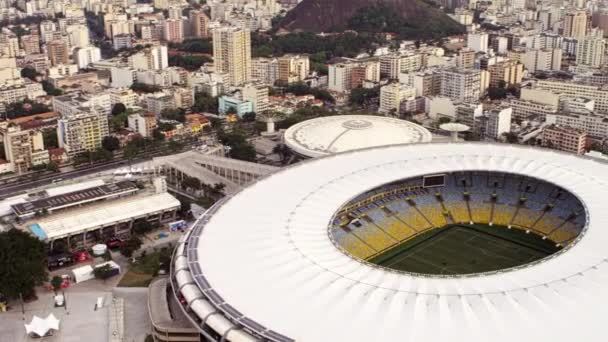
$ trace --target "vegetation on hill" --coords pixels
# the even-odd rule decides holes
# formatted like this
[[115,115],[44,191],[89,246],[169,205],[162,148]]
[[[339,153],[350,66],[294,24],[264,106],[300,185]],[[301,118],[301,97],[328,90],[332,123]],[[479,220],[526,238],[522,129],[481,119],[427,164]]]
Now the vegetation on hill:
[[311,32],[302,32],[275,36],[259,34],[252,34],[252,53],[254,57],[264,57],[279,56],[290,53],[295,54],[308,54],[311,62],[311,69],[323,74],[327,74],[327,68],[325,64],[330,60],[337,57],[355,57],[361,53],[371,52],[372,49],[386,42],[380,35],[372,33],[364,33],[347,32],[340,34],[322,36],[318,36]]
[[303,0],[299,5],[287,14],[280,24],[282,28],[292,32],[333,32],[351,29],[360,32],[390,32],[395,33],[403,39],[436,38],[436,37],[464,32],[464,28],[445,14],[430,1],[418,0]]
[[348,21],[347,28],[353,30],[360,32],[390,32],[395,33],[401,38],[407,39],[436,38],[462,32],[462,26],[442,13],[436,10],[430,10],[422,16],[407,19],[387,6],[380,3],[380,5],[369,6],[358,9],[355,13]]

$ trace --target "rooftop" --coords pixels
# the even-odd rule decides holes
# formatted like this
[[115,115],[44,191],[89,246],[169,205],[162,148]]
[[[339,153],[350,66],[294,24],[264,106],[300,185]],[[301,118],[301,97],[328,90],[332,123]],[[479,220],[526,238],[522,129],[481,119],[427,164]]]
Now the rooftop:
[[305,121],[290,127],[284,134],[285,144],[298,153],[310,157],[315,157],[368,147],[398,144],[408,144],[432,141],[431,133],[425,128],[413,122],[381,116],[365,115],[344,115],[338,116],[323,117]]
[[34,214],[46,210],[52,210],[69,207],[121,194],[133,192],[139,190],[135,183],[129,181],[117,182],[119,183],[106,184],[48,197],[32,201],[12,205],[12,209],[17,216],[25,216]]
[[[256,321],[262,332],[270,328],[298,341],[443,341],[571,341],[576,340],[603,341],[605,334],[605,316],[608,312],[608,294],[603,289],[608,286],[606,213],[604,195],[608,189],[608,166],[605,162],[554,151],[512,145],[472,143],[387,146],[343,153],[295,164],[259,181],[211,209],[192,229],[184,252],[186,266],[205,298],[234,322],[242,322],[245,318]],[[540,262],[505,271],[464,277],[440,276],[435,277],[398,273],[354,259],[337,248],[328,237],[328,226],[338,209],[352,198],[381,185],[415,176],[455,170],[471,170],[513,173],[541,179],[566,189],[581,200],[589,219],[584,231],[570,247]],[[269,200],[269,194],[281,198],[280,202]]]
[[111,201],[106,201],[80,208],[74,209],[43,217],[32,219],[21,226],[30,230],[35,229],[43,234],[37,234],[40,238],[51,240],[83,232],[100,228],[114,223],[127,221],[134,217],[145,215],[177,208],[180,206],[180,202],[174,197],[166,192],[159,194],[143,194],[135,196],[131,196]]

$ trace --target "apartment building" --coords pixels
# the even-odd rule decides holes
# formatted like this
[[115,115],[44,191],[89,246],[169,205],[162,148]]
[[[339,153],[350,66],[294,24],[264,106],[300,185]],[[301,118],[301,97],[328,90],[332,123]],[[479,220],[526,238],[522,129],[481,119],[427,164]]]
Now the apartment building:
[[521,83],[523,75],[523,65],[517,62],[513,61],[507,60],[488,66],[487,70],[490,74],[490,87],[499,87],[503,83],[507,86],[509,86]]
[[251,80],[251,44],[250,31],[245,29],[227,26],[223,26],[213,30],[213,45],[214,65],[217,73],[227,73],[230,86],[239,86]]
[[389,114],[398,115],[400,111],[401,105],[402,102],[409,99],[415,98],[416,94],[416,89],[405,85],[403,85],[397,82],[393,82],[380,88],[380,103],[379,112],[385,114],[385,115]]
[[135,113],[128,116],[128,127],[133,131],[139,133],[143,137],[148,137],[152,136],[154,130],[157,126],[157,119],[155,113]]
[[138,105],[139,101],[138,95],[132,90],[128,88],[114,88],[112,89],[106,90],[110,97],[110,102],[112,106],[118,103],[122,103],[127,108],[132,108]]
[[17,174],[22,174],[28,171],[33,166],[49,163],[49,155],[48,151],[44,149],[44,145],[41,131],[33,130],[23,129],[18,125],[10,125],[7,121],[0,124],[0,137],[1,135],[6,160],[10,165],[10,169]]
[[[598,86],[576,83],[571,81],[555,80],[550,79],[548,80],[537,80],[534,86],[535,89],[547,90],[557,94],[563,94],[576,97],[584,97],[589,98],[595,101],[595,111],[599,114],[608,114],[608,87],[604,86]],[[592,133],[588,131],[590,135]]]
[[69,64],[69,56],[70,54],[68,46],[66,42],[61,40],[57,40],[47,44],[47,49],[48,57],[50,61],[53,66],[61,64]]
[[530,72],[543,71],[560,70],[562,61],[562,49],[558,48],[542,48],[540,49],[531,49],[526,51],[521,55],[520,60],[524,65],[526,69]]
[[481,76],[479,70],[467,69],[459,69],[453,68],[441,70],[441,78],[440,95],[447,97],[456,102],[474,102],[478,100],[480,96],[481,84]]
[[190,21],[191,27],[191,32],[193,37],[202,38],[208,38],[210,35],[209,25],[210,19],[203,11],[199,10],[191,10],[189,14]]
[[585,131],[587,132],[587,138],[595,140],[603,140],[608,138],[608,122],[605,116],[592,113],[571,113],[559,112],[555,114],[547,115],[546,119],[546,123],[561,126],[565,126]]
[[278,79],[283,82],[289,84],[304,81],[310,72],[310,64],[308,56],[300,55],[294,55],[288,54],[278,58]]
[[583,10],[579,10],[575,11],[571,11],[565,14],[563,22],[563,36],[567,37],[571,37],[579,39],[584,37],[587,35],[589,22],[589,16],[587,12]]
[[262,84],[248,83],[241,89],[242,95],[242,100],[251,102],[253,111],[257,113],[263,113],[269,109],[270,102],[269,101],[269,91],[268,87]]
[[258,58],[252,58],[252,79],[267,85],[273,86],[279,78],[279,61],[275,58],[267,58],[262,57]]
[[541,142],[542,146],[558,150],[582,155],[586,153],[587,133],[585,130],[566,126],[550,125],[543,128]]
[[509,106],[504,108],[494,108],[484,113],[487,121],[486,122],[485,136],[491,138],[496,139],[500,139],[504,133],[509,133],[511,129],[512,110]]
[[605,60],[606,46],[606,40],[600,37],[593,37],[589,36],[582,38],[578,39],[577,47],[576,52],[576,64],[583,65],[598,68],[602,66]]
[[89,112],[81,112],[66,114],[62,114],[58,122],[57,133],[58,137],[59,147],[64,148],[68,156],[72,157],[79,153],[87,151],[93,151],[101,147],[102,139],[109,135],[108,119],[107,114],[90,110]]

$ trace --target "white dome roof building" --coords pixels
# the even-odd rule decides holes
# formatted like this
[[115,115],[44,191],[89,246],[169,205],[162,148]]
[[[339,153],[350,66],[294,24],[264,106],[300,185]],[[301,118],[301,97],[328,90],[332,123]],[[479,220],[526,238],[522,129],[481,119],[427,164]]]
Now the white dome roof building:
[[432,134],[425,128],[412,122],[383,116],[363,115],[341,115],[317,118],[305,121],[292,126],[284,133],[284,142],[292,150],[300,155],[313,158],[353,150],[364,148],[397,144],[407,144],[427,142],[432,141]]
[[[429,144],[388,146],[360,150],[303,161],[263,178],[210,208],[180,241],[173,258],[171,279],[174,293],[185,300],[184,311],[199,330],[209,339],[220,341],[350,341],[405,341],[428,342],[444,341],[495,342],[528,341],[607,341],[606,318],[608,314],[608,216],[605,199],[608,188],[608,166],[606,162],[559,152],[504,144],[458,143]],[[533,262],[491,272],[460,275],[428,275],[396,271],[375,265],[347,253],[334,242],[329,232],[339,210],[355,198],[387,184],[409,179],[464,172],[481,172],[494,176],[507,175],[543,181],[542,186],[559,188],[555,199],[567,197],[580,204],[580,228],[568,245],[556,253]],[[321,132],[335,133],[335,129],[349,120],[317,126],[309,131],[320,135],[323,142],[300,151],[314,156],[359,146],[347,136],[357,128],[345,128],[328,139]],[[429,139],[425,131],[412,128],[408,137],[413,141]],[[373,117],[372,125],[384,125],[387,119]],[[558,207],[537,210],[547,215]],[[512,186],[513,191],[527,191],[527,187]],[[499,184],[500,197],[508,188]],[[491,184],[489,175],[482,184]],[[391,133],[401,136],[397,128]]]

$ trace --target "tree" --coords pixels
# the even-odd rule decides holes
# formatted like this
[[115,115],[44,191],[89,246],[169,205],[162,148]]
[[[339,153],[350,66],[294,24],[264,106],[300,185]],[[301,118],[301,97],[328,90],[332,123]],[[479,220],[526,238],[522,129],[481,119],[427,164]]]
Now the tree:
[[183,148],[183,144],[174,139],[170,139],[167,146],[170,151],[172,152],[176,152],[182,149]]
[[488,96],[489,96],[491,100],[503,99],[506,98],[507,94],[507,90],[503,88],[493,87],[489,87],[488,90]]
[[350,104],[353,105],[363,106],[369,102],[373,99],[377,99],[379,96],[379,87],[370,89],[360,87],[358,88],[352,89],[349,99]]
[[211,39],[205,38],[193,38],[191,39],[186,39],[181,43],[174,46],[177,49],[181,51],[196,53],[204,53],[213,54],[213,48]]
[[203,92],[195,93],[195,102],[192,108],[193,112],[199,112],[218,113],[218,99],[209,95],[209,94]]
[[128,119],[128,114],[124,112],[119,114],[118,114],[110,118],[110,123],[113,130],[113,131],[117,131],[121,130],[126,127]]
[[75,166],[77,166],[86,163],[91,163],[92,161],[92,153],[89,151],[85,151],[79,153],[74,156],[72,160]]
[[106,150],[112,152],[118,150],[120,147],[120,143],[118,139],[118,138],[111,136],[107,136],[103,138],[102,143],[102,147]]
[[42,81],[43,90],[49,95],[54,96],[59,96],[63,94],[63,90],[56,88],[55,87],[53,84],[46,80]]
[[447,117],[440,117],[438,120],[438,125],[440,125],[451,122],[452,121],[451,118]]
[[151,231],[152,230],[152,226],[149,221],[148,221],[144,218],[140,218],[142,219],[137,219],[133,224],[133,231],[138,234],[142,235]]
[[61,285],[63,284],[63,279],[59,276],[55,276],[51,279],[50,283],[55,293],[57,293],[58,290],[61,289]]
[[256,118],[256,113],[254,112],[250,112],[243,114],[242,119],[245,122],[254,122]]
[[54,172],[55,172],[59,171],[59,167],[58,167],[57,163],[51,161],[45,165],[47,171]]
[[105,264],[105,265],[99,267],[95,267],[93,271],[93,273],[96,279],[101,279],[105,281],[107,279],[112,276],[112,269],[110,265],[109,264]]
[[191,208],[191,201],[187,198],[183,196],[179,196],[178,199],[180,202],[180,209],[178,210],[178,214],[182,217],[186,217],[189,215]]
[[223,144],[230,147],[229,155],[231,158],[248,161],[255,161],[256,155],[255,149],[252,144],[248,142],[245,136],[242,132],[234,131],[230,133],[223,133],[219,134],[219,138],[222,143]]
[[127,240],[120,248],[120,252],[123,256],[127,257],[131,257],[135,251],[137,251],[141,246],[143,244],[141,240],[137,236],[133,236]]
[[137,156],[140,153],[140,149],[136,146],[132,144],[127,144],[123,152],[123,156],[128,159],[130,160]]
[[186,121],[185,115],[185,111],[183,109],[179,108],[165,108],[161,113],[161,117],[166,118],[164,119],[176,121],[183,123]]
[[136,82],[131,85],[131,89],[134,91],[144,93],[152,93],[157,92],[161,90],[160,87]]
[[47,149],[52,148],[58,148],[58,140],[57,131],[54,129],[47,129],[42,132],[43,140],[44,147]]
[[92,155],[92,160],[95,161],[107,161],[111,160],[113,157],[113,153],[103,148],[99,148],[93,152]]
[[157,128],[153,130],[152,134],[152,138],[156,141],[161,141],[165,139],[165,135],[163,134],[161,129]]
[[508,143],[509,143],[513,144],[518,142],[518,136],[516,133],[512,132],[507,132],[503,134],[503,135]]
[[0,293],[10,298],[19,298],[20,294],[25,298],[31,298],[35,296],[35,287],[43,284],[48,278],[46,266],[46,256],[44,243],[33,236],[23,231],[15,229],[8,230],[10,231],[0,233],[0,280]]
[[173,55],[169,57],[168,62],[170,66],[174,66],[181,67],[187,70],[192,71],[199,69],[206,63],[212,62],[211,58],[207,56],[187,55]]
[[43,113],[50,112],[51,108],[41,103],[35,102],[28,99],[25,100],[11,103],[6,106],[5,118],[11,119]]
[[195,177],[191,177],[186,175],[182,181],[181,180],[181,185],[182,189],[187,189],[189,188],[195,190],[201,190],[202,186],[200,179],[199,179]]
[[127,110],[126,106],[122,103],[116,103],[112,108],[111,114],[113,115],[111,116],[115,116],[119,114],[125,113]]
[[41,74],[37,72],[34,68],[28,66],[28,67],[23,68],[21,71],[21,77],[28,78],[35,81],[38,76],[41,76]]

